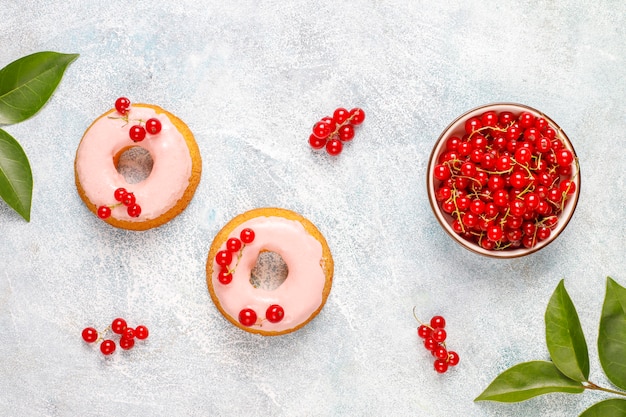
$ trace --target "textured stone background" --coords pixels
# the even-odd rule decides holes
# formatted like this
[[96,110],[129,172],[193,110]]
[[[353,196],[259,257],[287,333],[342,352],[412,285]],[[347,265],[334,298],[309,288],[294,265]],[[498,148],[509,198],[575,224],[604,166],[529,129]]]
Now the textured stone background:
[[[605,395],[593,393],[545,396],[513,406],[472,401],[501,370],[521,361],[547,358],[542,317],[550,295],[562,277],[578,309],[592,355],[592,380],[607,385],[599,366],[595,341],[606,275],[626,285],[626,260],[624,256],[626,156],[624,131],[625,115],[626,4],[622,1],[456,1],[441,5],[428,1],[162,1],[103,2],[2,0],[0,11],[0,67],[33,51],[49,50],[82,54],[69,68],[53,98],[34,119],[5,129],[21,142],[31,161],[35,182],[32,220],[29,224],[0,203],[0,414],[9,416],[140,415],[160,416],[253,415],[310,416],[342,415],[481,416],[573,416]],[[425,188],[425,169],[434,140],[449,122],[468,109],[497,100],[519,102],[540,109],[560,124],[577,148],[582,172],[581,201],[566,231],[550,246],[524,259],[500,261],[482,258],[459,247],[443,232],[430,211]],[[322,313],[300,332],[277,338],[263,338],[235,329],[217,311],[206,292],[204,262],[214,234],[235,214],[260,206],[278,206],[298,211],[318,226],[328,240],[336,262],[334,287]],[[113,229],[90,214],[74,190],[73,157],[83,131],[121,95],[164,107],[185,120],[195,133],[203,156],[203,177],[194,200],[183,214],[160,229],[139,233]],[[339,106],[362,106],[368,115],[352,143],[335,159],[308,149],[310,125]],[[148,343],[107,359],[81,341],[80,330],[89,324],[102,327],[118,315],[152,330]],[[441,312],[448,319],[449,345],[460,353],[461,365],[441,377],[434,372],[431,359],[416,339],[413,305],[424,319]]]

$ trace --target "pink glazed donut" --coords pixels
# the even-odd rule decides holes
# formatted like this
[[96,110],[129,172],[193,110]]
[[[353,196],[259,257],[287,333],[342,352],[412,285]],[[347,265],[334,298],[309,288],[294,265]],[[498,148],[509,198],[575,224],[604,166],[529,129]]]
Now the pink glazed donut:
[[[248,332],[271,336],[286,334],[301,328],[314,318],[323,308],[331,289],[334,266],[331,254],[325,239],[313,224],[295,212],[278,208],[259,208],[239,215],[226,224],[216,236],[209,251],[206,267],[208,289],[214,303],[220,312],[234,325]],[[275,288],[267,288],[254,281],[254,273],[263,254],[280,255],[287,271],[283,281]],[[271,275],[281,270],[280,265],[271,265],[264,270]]]
[[[159,226],[171,220],[185,209],[194,195],[201,176],[201,159],[199,149],[192,133],[184,122],[172,114],[157,106],[146,104],[133,104],[124,115],[113,109],[97,118],[86,131],[77,149],[75,161],[75,181],[79,195],[90,210],[104,221],[116,227],[133,230],[144,230]],[[141,148],[150,154],[153,165],[148,177],[135,184],[129,184],[124,176],[117,170],[120,157],[126,150],[136,147]],[[137,141],[132,140],[129,132],[135,125],[143,126],[150,120],[156,120],[161,124],[158,133],[146,133],[144,139]],[[139,211],[117,199],[116,192],[120,188],[133,195],[132,203],[138,205]]]

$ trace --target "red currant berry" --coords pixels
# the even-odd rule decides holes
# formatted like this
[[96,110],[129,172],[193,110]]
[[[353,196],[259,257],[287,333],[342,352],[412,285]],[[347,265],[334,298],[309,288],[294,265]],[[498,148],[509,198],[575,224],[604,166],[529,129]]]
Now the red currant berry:
[[219,273],[218,276],[218,280],[221,284],[226,285],[230,284],[230,282],[232,282],[233,277],[231,272],[227,269],[226,268],[222,268]]
[[127,212],[130,217],[139,217],[141,213],[141,207],[137,204],[133,204],[127,208]]
[[116,318],[112,323],[111,325],[111,329],[114,333],[118,334],[122,334],[127,327],[127,323],[124,319],[120,318]]
[[439,164],[435,166],[434,171],[434,175],[436,179],[440,181],[444,181],[451,177],[452,174],[450,169],[448,165],[446,164]]
[[491,127],[496,125],[498,121],[498,116],[496,112],[494,111],[490,111],[483,113],[481,116],[481,122],[483,126],[489,126]]
[[504,234],[503,229],[499,226],[494,226],[496,225],[489,227],[487,231],[487,238],[493,242],[498,242],[502,240]]
[[231,252],[236,252],[240,250],[242,246],[242,243],[240,239],[236,238],[229,238],[227,241],[226,246],[227,250]]
[[311,134],[309,138],[309,144],[313,149],[318,150],[323,148],[326,146],[327,140],[326,138],[322,139],[321,139],[317,137],[313,134]]
[[284,315],[284,310],[280,305],[274,304],[269,306],[266,312],[266,317],[269,322],[273,323],[277,323],[281,321],[283,319]]
[[241,231],[240,236],[241,241],[245,244],[248,244],[252,243],[255,237],[255,234],[253,230],[249,228],[246,228]]
[[350,141],[353,139],[355,134],[353,125],[350,124],[346,124],[340,128],[338,132],[338,133],[340,140],[345,142]]
[[448,369],[448,364],[445,360],[441,359],[437,359],[434,363],[434,369],[439,373],[445,373]]
[[447,334],[445,330],[441,328],[435,328],[432,333],[432,337],[435,341],[440,343],[445,341],[447,336]]
[[84,341],[88,343],[92,343],[96,341],[98,338],[98,333],[96,329],[92,327],[86,327],[82,332],[82,337]]
[[106,219],[111,216],[111,208],[107,206],[99,206],[97,212],[98,217],[102,219]]
[[129,132],[129,136],[134,142],[138,142],[144,140],[146,135],[146,131],[143,126],[137,125],[135,125],[130,128]]
[[106,339],[108,340],[104,340],[100,346],[100,348],[101,352],[105,355],[109,355],[113,353],[115,351],[116,347],[115,342],[112,340]]
[[138,339],[143,340],[147,338],[149,334],[149,332],[146,326],[142,325],[140,325],[135,328],[135,337]]
[[125,350],[128,350],[134,347],[135,342],[134,338],[128,338],[122,337],[119,342],[121,348]]
[[136,203],[136,198],[133,192],[127,192],[124,196],[122,203],[125,206],[131,206]]
[[573,194],[576,190],[576,184],[571,180],[564,180],[566,181],[562,181],[559,185],[559,189],[562,193],[566,195]]
[[333,116],[333,121],[337,124],[341,124],[345,122],[350,116],[350,112],[347,109],[343,108],[338,108],[334,111]]
[[442,346],[438,346],[432,352],[434,356],[440,359],[444,359],[444,360],[448,358],[448,352],[446,348]]
[[343,147],[342,142],[338,139],[332,139],[326,143],[326,149],[329,155],[334,156],[335,156],[339,155],[342,151]]
[[520,126],[524,129],[526,129],[534,125],[535,121],[535,116],[528,112],[522,112],[519,117],[518,119]]
[[313,135],[321,139],[327,139],[331,132],[331,128],[329,124],[321,121],[316,123],[313,127],[312,131]]
[[418,336],[424,339],[425,339],[431,336],[432,330],[431,328],[425,325],[420,325],[417,330]]
[[427,350],[432,352],[438,345],[438,343],[433,340],[432,337],[427,337],[424,341],[424,345]]
[[364,121],[365,117],[365,112],[360,108],[353,108],[350,112],[350,120],[351,124],[355,125],[359,125]]
[[433,317],[432,317],[430,321],[430,325],[432,329],[441,328],[445,328],[446,322],[444,318],[444,317],[438,315]]
[[476,117],[472,117],[465,122],[465,131],[468,135],[475,131],[481,128],[482,124],[480,119]]
[[131,103],[129,99],[125,97],[119,97],[115,102],[115,108],[120,114],[124,115],[127,113]]
[[122,338],[129,339],[133,339],[135,336],[135,331],[133,328],[129,327],[127,327],[123,332],[122,334]]
[[572,152],[566,149],[561,149],[557,151],[556,152],[556,161],[559,166],[564,167],[570,165],[573,161],[574,160]]
[[248,327],[253,326],[257,321],[257,315],[255,311],[251,309],[247,308],[240,311],[238,319],[241,324]]
[[145,126],[145,130],[150,134],[154,135],[159,133],[162,129],[162,125],[159,119],[153,118],[147,120]]
[[127,193],[127,190],[124,188],[117,188],[114,193],[114,197],[116,201],[122,202],[124,199]]
[[220,250],[222,251],[218,251],[215,257],[215,261],[218,265],[223,266],[229,266],[232,261],[232,253],[228,251],[224,250]]
[[510,124],[514,119],[514,116],[512,112],[504,111],[499,114],[498,119],[500,124],[506,126]]
[[452,351],[449,351],[448,354],[448,364],[451,366],[456,366],[459,362],[459,356],[456,352]]

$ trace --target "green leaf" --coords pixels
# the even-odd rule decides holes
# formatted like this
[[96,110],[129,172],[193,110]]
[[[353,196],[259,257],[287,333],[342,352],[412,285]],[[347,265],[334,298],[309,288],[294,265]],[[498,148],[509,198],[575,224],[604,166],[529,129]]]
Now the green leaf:
[[571,379],[562,374],[552,362],[544,361],[532,361],[518,364],[501,373],[474,401],[520,402],[539,395],[556,392],[569,393],[581,393],[584,389],[583,385],[579,382]]
[[545,315],[546,335],[546,342],[552,360],[556,367],[566,376],[580,382],[587,381],[590,369],[588,351],[583,331],[574,305],[565,288],[563,279],[561,280],[554,292],[548,304]]
[[55,52],[39,52],[18,59],[0,70],[0,125],[14,124],[27,119],[39,111],[49,99],[58,85],[68,65],[77,58],[78,54],[63,54]]
[[615,386],[626,389],[626,289],[607,276],[606,293],[601,316],[598,341],[598,350],[600,362],[604,371],[608,378]]
[[23,217],[26,221],[30,221],[30,215],[33,184],[32,174],[29,162],[24,151],[18,142],[4,130],[0,129],[0,197],[11,207]]
[[600,402],[594,405],[582,413],[579,417],[626,417],[626,400],[622,399],[609,399]]

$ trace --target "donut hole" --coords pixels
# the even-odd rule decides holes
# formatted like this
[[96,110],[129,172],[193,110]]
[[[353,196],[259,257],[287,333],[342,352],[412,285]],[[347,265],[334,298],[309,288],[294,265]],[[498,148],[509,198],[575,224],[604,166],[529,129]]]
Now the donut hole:
[[278,253],[270,251],[262,251],[259,255],[256,263],[251,272],[250,282],[254,287],[270,291],[277,289],[286,280],[288,273],[288,269],[287,265],[283,259]]
[[128,184],[135,184],[143,181],[149,177],[154,164],[152,157],[149,151],[139,146],[133,146],[123,150],[115,157],[115,165],[117,170],[125,179]]

